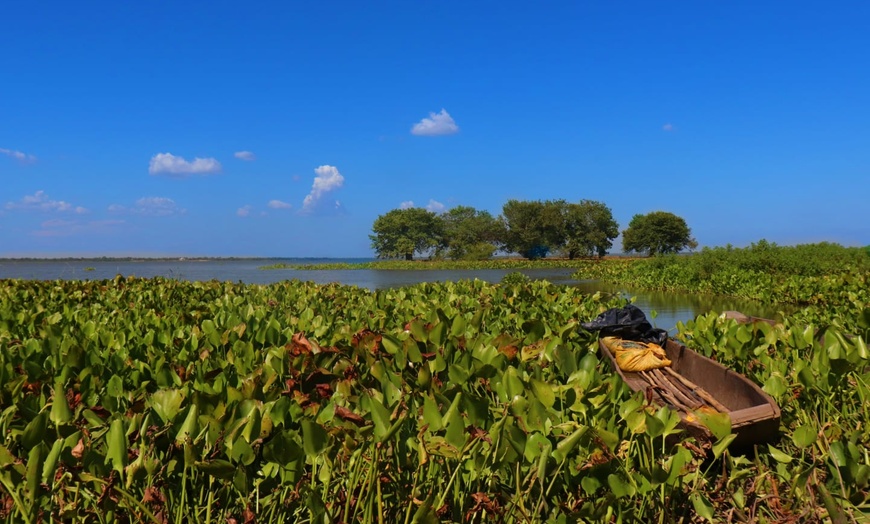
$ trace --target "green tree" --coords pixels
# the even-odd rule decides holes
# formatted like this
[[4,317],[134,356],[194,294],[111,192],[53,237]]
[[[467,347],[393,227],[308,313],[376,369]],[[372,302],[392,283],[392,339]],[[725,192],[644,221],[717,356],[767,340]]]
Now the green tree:
[[410,208],[406,209],[394,209],[376,219],[372,228],[374,234],[370,235],[371,245],[378,258],[402,258],[412,261],[415,253],[423,253],[433,250],[437,251],[443,247],[443,222],[440,216],[433,212],[420,208]]
[[543,258],[549,252],[562,246],[565,242],[565,230],[564,209],[567,204],[564,200],[548,201],[521,201],[511,199],[504,205],[500,219],[502,226],[501,239],[500,243],[506,251],[516,252],[526,258],[531,259]]
[[645,215],[637,214],[631,219],[627,229],[622,232],[623,248],[625,252],[636,252],[650,255],[676,253],[686,248],[694,249],[698,244],[691,236],[691,231],[683,218],[668,212],[656,211]]
[[444,237],[444,244],[447,249],[447,256],[452,259],[480,260],[490,258],[497,248],[495,244],[499,237],[499,223],[489,212],[477,210],[469,206],[457,206],[442,214]]
[[563,248],[570,260],[580,256],[592,256],[596,254],[600,257],[604,256],[612,246],[612,241],[619,235],[619,227],[612,215],[611,209],[601,202],[589,200],[584,200],[576,204],[572,203],[565,206],[565,219],[566,239]]

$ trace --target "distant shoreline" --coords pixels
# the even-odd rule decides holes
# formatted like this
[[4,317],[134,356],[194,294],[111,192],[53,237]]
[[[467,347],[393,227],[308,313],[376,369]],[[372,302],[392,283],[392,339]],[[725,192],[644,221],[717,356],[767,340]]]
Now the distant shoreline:
[[370,260],[372,257],[232,257],[193,256],[189,257],[183,256],[174,257],[170,256],[158,256],[154,257],[144,256],[132,256],[130,257],[0,257],[0,262],[8,261],[23,262],[37,262],[41,261],[62,262],[66,261],[75,262],[127,262],[160,261],[185,262],[230,261],[251,261],[274,260]]

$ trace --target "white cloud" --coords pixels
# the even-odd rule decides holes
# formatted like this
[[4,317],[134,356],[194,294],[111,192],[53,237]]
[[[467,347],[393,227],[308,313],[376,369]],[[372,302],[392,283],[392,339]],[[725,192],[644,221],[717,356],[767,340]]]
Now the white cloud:
[[406,201],[402,202],[399,206],[399,209],[409,209],[414,207],[414,202],[409,200],[410,201]]
[[148,216],[167,216],[185,214],[187,210],[179,207],[174,200],[164,197],[144,197],[137,200],[133,206],[129,208],[123,205],[113,204],[108,207],[109,213],[125,213]]
[[23,163],[32,163],[37,160],[35,156],[31,155],[15,150],[0,148],[0,154],[8,156]]
[[137,200],[133,210],[134,213],[138,214],[156,216],[167,216],[186,213],[186,210],[178,207],[173,199],[162,197],[144,197]]
[[447,135],[457,133],[459,129],[452,117],[443,108],[440,113],[434,113],[430,112],[429,118],[424,118],[413,126],[411,130],[412,134],[420,136],[428,136]]
[[41,222],[41,227],[46,228],[68,227],[76,224],[76,221],[73,221],[61,219],[53,219],[49,220]]
[[267,205],[271,208],[276,209],[288,209],[292,208],[292,204],[277,200],[270,200]]
[[181,157],[175,156],[169,153],[159,153],[151,158],[149,165],[149,171],[150,175],[167,174],[174,177],[182,178],[187,176],[196,174],[205,175],[220,172],[221,168],[221,164],[214,158],[195,158],[190,162]]
[[344,182],[344,178],[335,166],[323,165],[314,170],[316,174],[311,191],[305,198],[303,202],[302,212],[310,212],[316,207],[323,195],[341,187]]
[[32,232],[32,235],[39,237],[61,237],[79,235],[107,234],[115,232],[126,223],[122,220],[108,220],[81,222],[77,220],[68,220],[54,219],[45,221],[40,224],[41,229]]
[[666,123],[662,126],[662,130],[668,132],[668,131],[672,131],[675,129],[673,125],[670,123]]
[[236,213],[239,217],[248,217],[253,207],[249,205],[245,205],[237,210]]
[[427,203],[426,209],[431,212],[440,213],[445,210],[445,205],[430,198],[428,205]]
[[256,160],[255,154],[249,151],[240,151],[234,153],[234,157],[241,160],[246,161],[252,161]]
[[78,214],[83,214],[89,212],[86,208],[79,206],[74,206],[68,202],[50,199],[44,191],[40,190],[31,195],[27,195],[17,202],[7,202],[4,207],[9,210],[28,210],[46,212],[72,212]]

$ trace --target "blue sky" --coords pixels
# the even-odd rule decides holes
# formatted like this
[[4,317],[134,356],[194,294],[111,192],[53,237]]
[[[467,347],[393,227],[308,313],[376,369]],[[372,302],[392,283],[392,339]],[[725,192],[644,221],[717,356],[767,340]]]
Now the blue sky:
[[665,210],[684,217],[701,246],[745,245],[763,238],[784,245],[821,241],[870,245],[870,30],[870,2],[626,1],[516,2],[285,2],[76,2],[12,0],[4,3],[0,23],[0,256],[161,255],[347,257],[372,255],[368,235],[377,216],[405,204],[439,210],[466,204],[498,215],[507,199],[591,199],[606,203],[623,229],[635,213]]

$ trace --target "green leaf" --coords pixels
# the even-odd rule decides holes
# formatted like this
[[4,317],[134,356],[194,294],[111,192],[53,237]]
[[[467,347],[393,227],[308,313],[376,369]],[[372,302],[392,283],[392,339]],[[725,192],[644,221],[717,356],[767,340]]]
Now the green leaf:
[[62,449],[64,445],[64,439],[57,439],[54,443],[50,451],[46,457],[45,462],[43,466],[41,479],[43,483],[51,486],[53,482],[56,472],[57,474],[56,466]]
[[437,322],[431,329],[428,337],[430,342],[436,346],[440,347],[444,345],[446,332],[446,324],[443,322]]
[[526,335],[525,342],[528,344],[533,344],[543,338],[546,332],[546,328],[543,322],[538,319],[533,319],[527,321],[522,324],[522,330]]
[[763,390],[772,396],[776,397],[780,397],[788,391],[788,385],[784,378],[778,373],[774,371],[763,386]]
[[567,458],[580,442],[582,438],[587,432],[589,428],[585,426],[581,426],[565,438],[559,441],[553,454],[554,458],[560,462],[564,462]]
[[870,353],[864,340],[860,335],[854,339],[854,341],[859,357],[865,360],[870,359]]
[[107,382],[106,391],[109,396],[115,398],[121,397],[124,394],[123,381],[118,375],[113,374]]
[[388,433],[391,425],[390,416],[390,412],[378,399],[373,396],[367,396],[366,399],[374,427],[374,434],[380,442]]
[[248,442],[244,438],[240,437],[233,442],[228,454],[228,456],[231,460],[246,466],[252,464],[256,457],[256,454]]
[[530,382],[536,397],[545,407],[552,407],[555,402],[555,395],[553,388],[550,384],[533,378]]
[[151,395],[149,402],[152,408],[158,415],[164,423],[171,423],[174,419],[180,410],[180,407],[184,399],[184,395],[180,390],[176,389],[163,388],[158,390]]
[[390,335],[386,334],[382,334],[381,342],[383,346],[387,353],[394,355],[398,353],[402,350],[403,346],[401,342],[396,338]]
[[453,338],[458,338],[465,335],[467,325],[466,321],[464,317],[460,315],[456,315],[453,320],[451,327],[450,334]]
[[804,426],[797,427],[792,436],[792,440],[797,447],[803,449],[813,444],[817,438],[818,432],[813,426],[804,425]]
[[696,513],[710,522],[714,522],[714,509],[712,503],[703,495],[696,491],[690,494],[690,499]]
[[590,475],[582,476],[581,482],[581,486],[587,495],[593,495],[602,485],[600,481],[595,477]]
[[111,422],[109,430],[106,435],[106,444],[107,448],[106,458],[107,462],[117,471],[122,474],[127,463],[128,447],[127,439],[125,433],[125,427],[124,422],[121,418],[116,418]]
[[707,413],[699,410],[696,414],[703,425],[707,427],[717,440],[719,439],[723,439],[731,433],[731,419],[728,413]]
[[303,449],[308,457],[314,457],[318,455],[327,447],[328,441],[328,434],[324,428],[315,422],[307,419],[301,422],[303,438]]
[[768,444],[769,453],[777,462],[785,464],[789,463],[794,459],[792,457],[773,446]]
[[617,498],[621,498],[634,496],[636,491],[633,485],[625,480],[619,474],[610,474],[607,478],[608,485],[613,493]]
[[459,407],[462,400],[462,392],[456,394],[453,401],[448,409],[445,413],[442,419],[442,424],[446,429],[446,433],[445,437],[448,443],[458,448],[462,448],[466,442],[465,427],[464,422]]
[[198,409],[196,404],[191,404],[187,416],[177,432],[175,440],[177,444],[182,444],[186,441],[191,440],[196,437],[198,430]]
[[224,480],[232,480],[237,467],[227,460],[215,459],[216,460],[204,461],[199,461],[194,463],[195,468],[211,476]]
[[266,461],[279,464],[281,467],[285,467],[289,463],[304,458],[305,454],[298,442],[299,438],[297,432],[281,431],[275,434],[263,447],[263,457]]
[[63,385],[60,381],[56,381],[54,387],[52,401],[52,406],[50,416],[51,421],[56,425],[66,424],[72,420],[73,416],[65,395],[65,391]]
[[429,425],[429,431],[437,431],[443,428],[442,415],[435,400],[429,394],[424,398],[423,413],[424,422]]
[[418,319],[417,319],[410,322],[410,331],[416,341],[425,342],[428,340],[424,327],[424,322]]
[[730,445],[738,436],[735,434],[730,434],[719,440],[712,446],[712,450],[714,455],[714,458],[718,459],[725,451]]
[[23,432],[21,438],[21,444],[24,449],[29,449],[35,446],[45,438],[48,420],[48,415],[44,412],[40,413],[32,420],[28,423]]
[[662,435],[665,428],[664,424],[661,419],[645,411],[643,412],[646,429],[646,434],[652,438],[656,438]]
[[535,462],[540,457],[542,453],[549,455],[552,448],[550,441],[541,433],[537,431],[533,431],[528,437],[525,442],[524,455],[528,462]]

